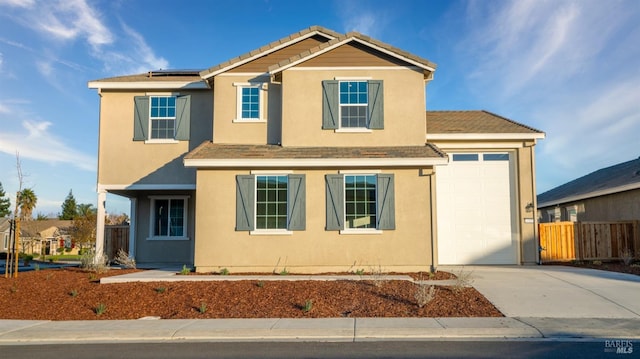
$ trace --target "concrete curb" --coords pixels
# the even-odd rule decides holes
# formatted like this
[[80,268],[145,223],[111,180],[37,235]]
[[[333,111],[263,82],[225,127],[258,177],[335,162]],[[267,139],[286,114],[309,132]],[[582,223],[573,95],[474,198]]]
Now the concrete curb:
[[214,342],[281,341],[345,342],[378,341],[487,339],[523,339],[532,340],[585,338],[589,339],[606,338],[640,339],[640,319],[625,320],[606,318],[569,319],[547,318],[338,318],[316,319],[275,319],[137,320],[55,321],[32,321],[0,320],[0,345],[131,342],[204,341]]

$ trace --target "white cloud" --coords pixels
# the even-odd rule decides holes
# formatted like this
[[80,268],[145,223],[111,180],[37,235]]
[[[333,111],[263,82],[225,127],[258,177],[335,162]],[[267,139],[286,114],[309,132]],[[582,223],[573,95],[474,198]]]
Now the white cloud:
[[0,0],[0,5],[6,5],[15,7],[28,8],[33,7],[35,4],[35,0]]
[[365,34],[370,35],[375,31],[377,23],[375,15],[368,13],[359,14],[351,18],[347,19],[345,26],[347,32],[352,31],[356,31]]
[[49,163],[60,163],[69,164],[85,171],[95,171],[96,166],[96,162],[94,158],[71,148],[64,143],[64,141],[58,138],[50,131],[51,123],[47,121],[22,121],[23,130],[13,131],[3,131],[0,135],[0,151],[12,155],[18,153],[21,157]]
[[52,72],[52,67],[51,63],[42,61],[36,61],[36,66],[39,72],[46,77],[47,77],[51,76]]

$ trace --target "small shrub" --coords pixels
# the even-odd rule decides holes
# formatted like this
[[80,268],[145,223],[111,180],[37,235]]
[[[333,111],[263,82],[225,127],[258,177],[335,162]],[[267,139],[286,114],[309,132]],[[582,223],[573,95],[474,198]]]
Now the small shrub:
[[41,270],[40,269],[40,266],[37,262],[34,266],[34,270],[37,271]]
[[289,273],[287,269],[285,268],[287,267],[283,268],[283,270],[279,272],[279,275],[288,275]]
[[136,262],[134,258],[130,257],[128,252],[124,251],[123,249],[119,249],[115,258],[114,257],[114,262],[119,265],[120,265],[125,268],[134,269],[136,268]]
[[626,248],[620,252],[620,257],[623,264],[628,266],[633,262],[634,258],[633,252],[630,249]]
[[230,273],[228,269],[226,268],[222,268],[220,271],[220,275],[229,275]]
[[90,273],[88,276],[90,282],[93,282],[98,280],[98,278],[96,274],[94,273]]
[[19,290],[18,289],[15,284],[11,286],[10,291],[11,293],[15,293]]
[[422,308],[434,299],[436,293],[434,285],[429,285],[422,283],[418,283],[416,287],[416,292],[414,297],[415,297],[418,307]]
[[78,295],[78,291],[75,289],[73,289],[69,291],[68,294],[72,297],[77,297]]
[[107,308],[106,304],[102,303],[99,303],[94,309],[95,314],[99,316],[106,312]]
[[166,289],[165,287],[159,287],[155,288],[155,291],[158,293],[163,293],[167,290]]
[[463,267],[457,274],[456,272],[456,277],[457,277],[454,285],[453,286],[453,291],[456,292],[462,291],[463,289],[467,287],[471,287],[473,283],[472,272],[465,272]]
[[602,265],[602,261],[597,260],[593,260],[595,261],[592,261],[592,264],[596,266],[600,266]]
[[354,273],[359,276],[363,276],[365,274],[365,270],[363,269],[359,269],[354,272]]
[[374,286],[378,287],[382,287],[387,281],[387,274],[386,272],[381,265],[376,266],[378,267],[371,267],[370,270]]
[[187,275],[191,273],[191,268],[190,268],[185,265],[184,264],[181,270],[180,269],[180,274],[183,275]]
[[60,254],[64,253],[64,248],[62,247],[58,247],[56,250],[56,252]]
[[108,257],[104,254],[100,257],[97,256],[94,250],[85,250],[82,254],[80,258],[81,264],[81,268],[87,270],[96,272],[101,273],[105,272],[108,268],[107,264],[108,262]]
[[264,281],[258,281],[256,284],[256,286],[260,287],[258,288],[263,288],[265,284]]
[[207,309],[207,304],[203,302],[202,301],[199,307],[198,306],[198,311],[202,314],[206,313]]
[[301,308],[302,311],[306,313],[312,310],[313,306],[313,301],[309,299],[307,300],[306,300],[304,304]]

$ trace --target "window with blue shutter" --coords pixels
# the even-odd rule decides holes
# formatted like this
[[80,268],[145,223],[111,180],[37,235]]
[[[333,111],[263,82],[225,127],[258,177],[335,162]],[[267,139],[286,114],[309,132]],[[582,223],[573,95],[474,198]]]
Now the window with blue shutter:
[[343,81],[333,80],[326,80],[322,82],[323,103],[322,122],[322,129],[384,129],[384,121],[383,80],[371,80],[367,81],[357,80],[347,80]]
[[174,140],[189,140],[190,134],[190,96],[138,96],[134,97],[134,141],[165,140],[169,139]]

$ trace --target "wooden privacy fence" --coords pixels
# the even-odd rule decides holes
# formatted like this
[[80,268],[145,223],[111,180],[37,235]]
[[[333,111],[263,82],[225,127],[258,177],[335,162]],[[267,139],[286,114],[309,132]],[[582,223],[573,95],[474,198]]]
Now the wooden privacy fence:
[[540,255],[543,262],[578,260],[607,260],[620,259],[624,253],[632,253],[637,259],[640,255],[640,244],[639,221],[622,221],[620,222],[568,222],[540,223],[539,228],[539,237],[541,249]]
[[119,249],[129,252],[129,225],[106,225],[105,228],[105,246],[104,251],[110,261],[114,259],[117,254]]

